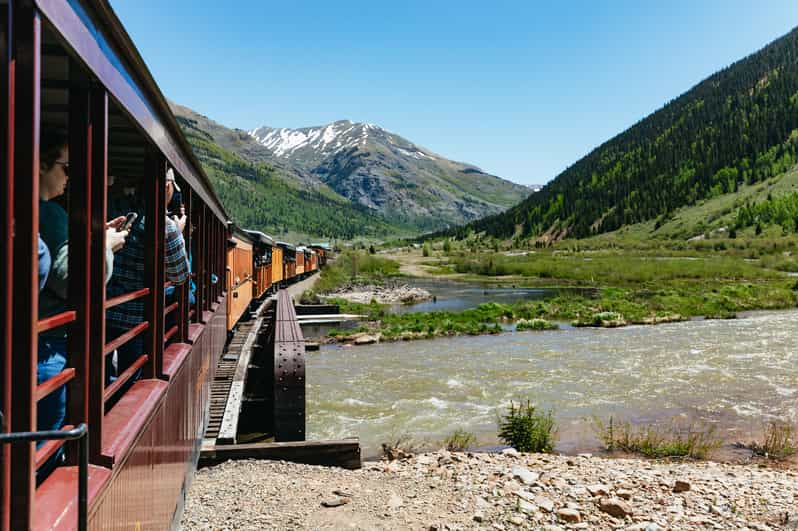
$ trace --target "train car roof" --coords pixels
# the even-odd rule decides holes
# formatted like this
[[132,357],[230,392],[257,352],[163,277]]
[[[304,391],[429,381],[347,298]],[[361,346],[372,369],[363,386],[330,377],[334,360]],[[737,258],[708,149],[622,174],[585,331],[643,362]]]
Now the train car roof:
[[132,40],[107,0],[70,0],[66,2],[45,1],[35,2],[44,16],[97,79],[101,82],[123,111],[130,116],[140,130],[163,154],[169,163],[220,220],[227,222],[229,217],[184,135],[165,98]]
[[290,251],[296,251],[296,247],[292,244],[282,241],[275,241],[276,245]]
[[328,251],[332,250],[332,248],[329,244],[325,243],[311,243],[310,246],[312,248],[318,248],[323,250]]
[[275,245],[274,239],[270,236],[260,231],[251,230],[245,229],[245,231],[258,242],[264,245],[273,246]]

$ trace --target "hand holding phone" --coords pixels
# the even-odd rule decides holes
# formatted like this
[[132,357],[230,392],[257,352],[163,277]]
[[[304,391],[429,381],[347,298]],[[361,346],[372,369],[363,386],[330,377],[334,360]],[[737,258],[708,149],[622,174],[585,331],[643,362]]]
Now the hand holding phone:
[[129,231],[136,220],[138,216],[138,214],[134,212],[129,212],[125,217],[125,221],[118,230],[121,231]]

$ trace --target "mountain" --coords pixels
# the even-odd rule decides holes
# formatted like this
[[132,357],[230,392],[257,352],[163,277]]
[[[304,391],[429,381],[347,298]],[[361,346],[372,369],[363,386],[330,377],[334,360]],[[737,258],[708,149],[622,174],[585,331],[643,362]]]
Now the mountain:
[[317,238],[335,238],[348,240],[358,237],[380,237],[411,232],[412,228],[388,221],[379,213],[345,199],[322,183],[305,181],[288,169],[264,161],[269,158],[262,147],[243,131],[227,129],[188,109],[173,104],[173,110],[183,131],[203,166],[223,204],[236,223],[245,228],[261,230],[277,237],[291,240]]
[[297,129],[261,127],[248,133],[269,152],[274,163],[292,167],[297,174],[316,179],[350,200],[381,213],[391,220],[427,229],[462,223],[505,210],[525,197],[530,191],[524,187],[484,172],[476,166],[449,160],[376,125],[342,120],[322,126]]
[[[503,214],[488,217],[454,231],[461,235],[470,230],[485,231],[499,237],[518,235],[549,240],[571,237],[583,237],[615,230],[633,224],[656,219],[655,229],[669,222],[676,210],[727,194],[736,194],[740,188],[770,180],[783,174],[795,164],[798,151],[798,32],[797,28],[757,52],[716,73],[641,121],[600,146],[565,170],[542,189]],[[780,203],[766,208],[770,210],[784,208]],[[729,202],[739,210],[746,205]]]

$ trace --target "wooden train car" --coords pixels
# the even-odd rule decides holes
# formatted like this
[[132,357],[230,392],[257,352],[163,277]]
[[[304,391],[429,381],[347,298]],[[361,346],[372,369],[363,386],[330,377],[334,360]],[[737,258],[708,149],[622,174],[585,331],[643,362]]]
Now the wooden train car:
[[[228,217],[146,65],[107,0],[0,0],[0,92],[0,161],[0,302],[0,529],[70,529],[82,524],[94,529],[165,529],[174,524],[194,467],[208,413],[210,383],[225,342],[227,317],[225,261]],[[106,287],[106,244],[115,234],[106,232],[106,221],[128,211],[140,214],[123,248],[114,255],[113,272]],[[188,219],[182,233],[189,261],[166,262],[165,252],[176,252],[183,220],[166,220],[167,199],[179,185]],[[140,262],[135,289],[119,292],[125,255]],[[43,377],[37,373],[43,346],[60,364]],[[130,327],[118,335],[111,334],[112,315],[120,313],[131,318]],[[57,434],[37,447],[30,439],[45,428]],[[69,188],[59,197],[53,194],[52,181],[64,182],[69,167]],[[68,231],[68,243],[47,234],[56,225]],[[90,442],[85,455],[67,436]],[[136,353],[127,367],[122,360],[125,349]],[[59,258],[68,265],[68,277],[57,266]],[[68,285],[66,292],[55,289],[57,281]],[[87,497],[78,497],[78,489],[85,484]]]
[[326,265],[328,258],[332,252],[332,248],[328,244],[322,243],[314,243],[309,246],[317,253],[317,261],[318,269],[320,269]]
[[[296,247],[289,243],[281,241],[277,241],[276,244],[282,251],[282,280],[284,284],[292,282],[296,274]],[[273,267],[277,267],[277,262],[274,262]]]
[[301,277],[305,272],[306,268],[305,259],[305,248],[301,246],[296,248],[295,255],[295,260],[296,266],[295,271],[296,275]]
[[273,282],[272,263],[274,244],[273,238],[259,231],[247,230],[247,234],[253,239],[253,263],[255,283],[254,290],[254,298],[259,299],[271,290]]
[[254,296],[254,277],[253,273],[254,261],[254,243],[248,233],[234,229],[228,241],[226,269],[228,291],[227,302],[227,330],[231,331],[247,310]]

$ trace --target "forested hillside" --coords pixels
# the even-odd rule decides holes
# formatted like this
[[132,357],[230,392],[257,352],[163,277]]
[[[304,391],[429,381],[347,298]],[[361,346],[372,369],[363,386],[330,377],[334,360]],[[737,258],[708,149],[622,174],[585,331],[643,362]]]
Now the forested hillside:
[[248,162],[240,156],[219,146],[204,132],[186,119],[178,117],[182,128],[226,208],[236,223],[245,228],[261,230],[280,238],[294,235],[303,237],[351,239],[360,236],[383,236],[395,233],[403,228],[389,223],[376,213],[323,190],[299,186],[280,177],[279,170],[268,164]]
[[[503,237],[515,234],[552,239],[587,236],[615,230],[622,226],[654,219],[666,220],[675,209],[738,190],[742,184],[753,184],[783,173],[795,164],[798,147],[798,28],[759,51],[713,75],[630,128],[597,148],[564,171],[545,187],[505,213],[485,218],[456,230],[460,235],[472,229]],[[788,199],[785,204],[759,208],[782,220],[795,211]],[[758,209],[750,206],[737,220],[741,226],[749,223]]]

